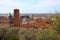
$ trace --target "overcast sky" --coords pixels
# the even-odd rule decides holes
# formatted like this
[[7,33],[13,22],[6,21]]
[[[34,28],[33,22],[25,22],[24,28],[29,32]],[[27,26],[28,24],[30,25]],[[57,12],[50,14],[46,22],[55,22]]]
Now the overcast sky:
[[17,8],[18,9],[20,9],[20,12],[23,13],[43,13],[54,12],[55,10],[55,9],[59,11],[60,11],[60,0],[0,0],[0,13],[10,13],[8,12],[13,13],[13,10]]

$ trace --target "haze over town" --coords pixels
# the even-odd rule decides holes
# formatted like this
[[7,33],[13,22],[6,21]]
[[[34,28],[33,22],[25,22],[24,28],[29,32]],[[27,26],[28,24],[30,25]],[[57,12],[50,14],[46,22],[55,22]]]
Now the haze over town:
[[0,0],[0,15],[1,13],[5,14],[10,12],[13,13],[13,9],[17,9],[15,8],[20,9],[20,12],[23,13],[54,13],[56,9],[59,13],[60,12],[59,8],[60,10],[60,0]]

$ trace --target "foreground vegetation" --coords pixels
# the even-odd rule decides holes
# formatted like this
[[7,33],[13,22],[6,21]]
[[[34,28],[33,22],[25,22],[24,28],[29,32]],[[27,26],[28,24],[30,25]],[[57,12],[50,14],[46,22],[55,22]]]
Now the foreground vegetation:
[[37,29],[29,28],[29,31],[28,29],[24,29],[16,27],[7,27],[9,28],[4,27],[0,27],[0,40],[60,40],[60,16],[57,14],[52,16],[54,17],[52,18],[55,18],[55,20],[49,20],[49,22],[52,26],[47,29],[40,29],[42,28]]

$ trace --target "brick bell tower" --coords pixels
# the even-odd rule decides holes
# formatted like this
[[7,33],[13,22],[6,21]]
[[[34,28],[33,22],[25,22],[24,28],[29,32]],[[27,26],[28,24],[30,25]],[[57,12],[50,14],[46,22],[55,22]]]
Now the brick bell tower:
[[19,9],[14,9],[14,26],[20,26],[20,18]]

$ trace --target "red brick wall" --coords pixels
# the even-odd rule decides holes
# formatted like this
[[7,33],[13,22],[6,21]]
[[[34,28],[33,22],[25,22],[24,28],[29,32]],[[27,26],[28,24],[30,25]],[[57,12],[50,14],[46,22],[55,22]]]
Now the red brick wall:
[[14,9],[14,26],[20,26],[20,20],[19,13],[19,9]]
[[34,27],[37,28],[48,28],[50,25],[39,19],[35,19],[34,22]]

